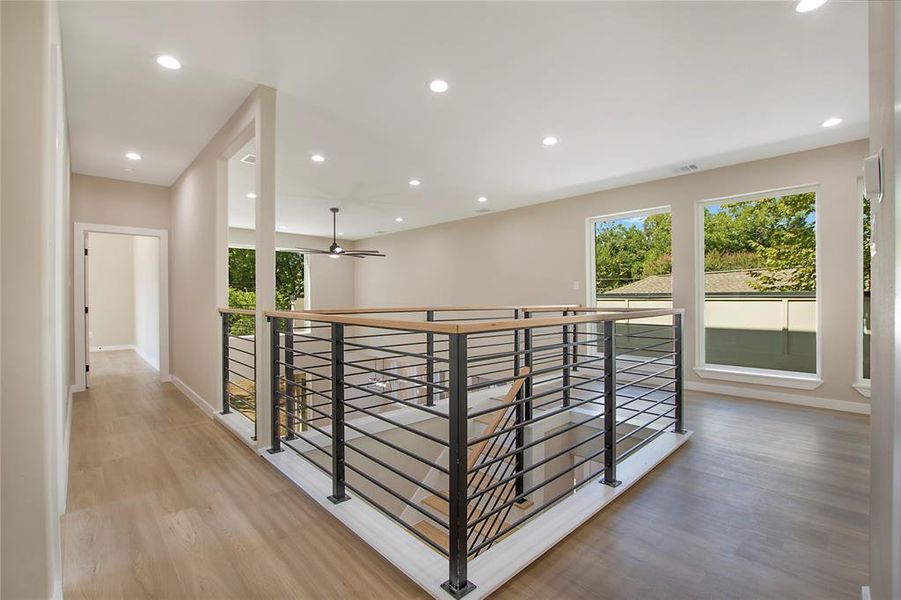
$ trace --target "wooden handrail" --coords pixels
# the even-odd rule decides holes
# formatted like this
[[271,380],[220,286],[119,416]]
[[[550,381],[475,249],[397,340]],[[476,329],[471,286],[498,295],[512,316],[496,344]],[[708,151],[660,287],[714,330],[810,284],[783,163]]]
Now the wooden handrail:
[[578,316],[543,317],[526,319],[502,319],[494,321],[470,322],[439,322],[387,319],[375,317],[363,317],[339,314],[329,314],[306,311],[265,311],[264,315],[268,317],[350,325],[414,332],[427,332],[443,334],[472,333],[481,333],[493,331],[508,331],[562,325],[651,318],[659,316],[667,316],[684,313],[684,309],[630,309],[607,312],[599,312]]
[[[480,434],[480,436],[490,436],[495,432],[503,419],[506,412],[506,407],[510,405],[516,397],[523,385],[530,372],[530,368],[524,367],[520,372],[518,377],[513,382],[509,390],[502,400],[494,418]],[[472,471],[478,459],[485,450],[490,440],[486,439],[477,443],[470,449],[467,464],[467,471]]]
[[256,314],[255,310],[251,309],[229,308],[221,307],[216,310],[221,314],[231,314],[252,316]]

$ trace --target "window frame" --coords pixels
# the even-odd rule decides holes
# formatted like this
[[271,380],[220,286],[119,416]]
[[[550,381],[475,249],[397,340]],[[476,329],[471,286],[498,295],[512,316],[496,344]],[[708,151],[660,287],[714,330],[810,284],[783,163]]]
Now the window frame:
[[[857,201],[858,205],[857,216],[857,279],[858,285],[856,303],[856,327],[858,332],[855,336],[856,340],[855,367],[855,380],[852,387],[863,396],[867,398],[871,398],[871,379],[863,377],[863,362],[864,354],[863,350],[864,334],[862,326],[864,315],[864,291],[863,287],[864,265],[863,230],[864,225],[863,204],[864,188],[863,177],[857,179]],[[871,204],[871,221],[872,219],[872,202]]]
[[[695,366],[693,370],[699,377],[743,383],[759,384],[797,389],[812,390],[822,385],[822,288],[820,284],[822,253],[820,229],[820,184],[804,184],[747,193],[696,200],[695,205],[695,317]],[[815,346],[816,350],[816,372],[811,373],[774,369],[767,369],[710,363],[706,362],[706,340],[705,311],[706,289],[704,217],[706,208],[711,205],[736,202],[762,200],[809,192],[814,193],[816,218],[814,226],[816,256],[815,260],[816,278],[815,308],[816,320]]]

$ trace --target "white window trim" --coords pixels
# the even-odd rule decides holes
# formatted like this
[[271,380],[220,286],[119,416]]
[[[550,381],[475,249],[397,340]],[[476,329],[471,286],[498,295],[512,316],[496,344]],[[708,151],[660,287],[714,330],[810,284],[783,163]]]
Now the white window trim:
[[863,344],[864,334],[862,328],[864,311],[863,290],[863,264],[864,260],[863,235],[864,220],[863,215],[863,177],[857,179],[858,220],[857,225],[857,274],[858,290],[856,302],[856,317],[855,326],[858,332],[855,336],[856,340],[855,367],[855,382],[850,385],[859,393],[866,398],[871,398],[870,379],[863,378]]
[[[786,195],[813,192],[815,196],[815,213],[819,215],[820,192],[818,184],[805,184],[729,196],[697,200],[695,208],[695,271],[697,275],[695,293],[696,333],[696,366],[693,371],[700,377],[705,378],[790,388],[812,390],[822,385],[822,312],[820,308],[822,300],[821,286],[817,280],[816,288],[816,373],[808,373],[778,370],[758,369],[728,365],[719,365],[706,362],[705,296],[704,210],[707,205],[781,197]],[[819,217],[815,222],[816,254],[816,276],[818,281],[822,264],[821,237],[819,233]]]

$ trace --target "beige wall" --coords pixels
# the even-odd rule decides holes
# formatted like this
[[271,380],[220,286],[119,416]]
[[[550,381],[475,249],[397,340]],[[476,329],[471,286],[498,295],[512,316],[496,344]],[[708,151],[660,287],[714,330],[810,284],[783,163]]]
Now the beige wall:
[[[821,245],[819,284],[822,297],[822,386],[812,391],[790,390],[792,394],[858,403],[867,401],[850,386],[856,378],[856,337],[860,328],[855,319],[858,288],[851,275],[857,272],[858,207],[857,180],[868,143],[861,141],[585,195],[366,240],[366,244],[384,251],[389,257],[356,264],[355,304],[361,306],[436,305],[460,304],[587,303],[587,218],[652,207],[671,206],[673,222],[674,305],[686,310],[686,381],[710,383],[694,374],[697,313],[695,306],[695,253],[696,201],[805,184],[819,184],[818,230],[820,239],[829,241]],[[784,393],[784,388],[730,384],[740,389]]]
[[102,349],[108,346],[131,346],[135,344],[134,247],[134,240],[132,236],[98,233],[88,233],[89,258],[88,265],[88,304],[90,311],[88,340],[90,349]]
[[58,51],[60,39],[57,5],[45,2],[1,2],[0,7],[2,75],[2,181],[0,185],[0,239],[3,277],[0,281],[0,331],[0,393],[2,400],[0,474],[0,594],[4,599],[62,597],[59,516],[63,506],[64,466],[63,462],[65,405],[67,401],[65,367],[68,361],[65,334],[67,328],[65,247],[68,243],[68,203],[67,190],[68,154],[61,69]]
[[[340,308],[354,306],[354,259],[335,260],[323,255],[308,255],[305,259],[307,264],[306,269],[309,278],[306,282],[310,308]],[[277,232],[275,236],[276,249],[309,248],[327,249],[332,240],[328,238]],[[247,229],[229,228],[229,243],[244,246],[253,246],[255,242],[255,232]],[[355,248],[354,242],[345,241],[341,242],[349,249]]]
[[898,151],[901,133],[901,114],[896,107],[901,106],[901,12],[892,2],[871,2],[869,6],[870,116],[870,149],[872,153],[884,152],[884,196],[881,203],[873,203],[874,217],[873,237],[877,250],[872,263],[873,283],[871,299],[872,315],[872,391],[870,489],[870,584],[872,600],[895,600],[901,597],[901,366],[899,362],[898,299],[901,295],[901,281],[899,277],[899,241],[901,237],[901,220],[898,216],[899,183],[898,172],[901,155]]
[[128,226],[168,230],[170,226],[170,188],[161,186],[117,180],[72,173],[71,179],[71,214],[73,222],[123,226]]
[[[266,172],[257,185],[258,225],[266,224],[272,256],[265,252],[258,253],[258,289],[270,291],[257,295],[260,309],[274,308],[274,172],[268,166],[272,159],[272,123],[261,123],[262,112],[274,114],[274,90],[259,86],[244,102],[172,186],[172,208],[170,288],[171,369],[175,383],[184,385],[213,407],[218,405],[221,367],[219,355],[220,321],[216,310],[227,300],[227,249],[228,237],[225,157],[254,137],[254,127],[262,128],[256,132],[258,167]],[[258,380],[266,381],[266,358],[259,348],[264,345],[261,339],[258,344]],[[271,277],[266,286],[260,286],[259,277]],[[261,423],[259,438],[267,439]],[[252,135],[237,143],[249,129]],[[260,207],[266,207],[266,213],[260,218]],[[260,259],[268,263],[263,265],[264,274],[260,267]]]
[[[171,219],[171,189],[166,187],[72,173],[70,179],[70,215],[69,232],[73,231],[74,223],[84,223],[169,230]],[[70,319],[67,327],[69,332],[68,357],[68,383],[75,383],[74,323]],[[70,278],[74,275],[74,262],[71,245],[67,241],[66,248]],[[68,292],[69,315],[74,314],[74,287],[70,286]]]

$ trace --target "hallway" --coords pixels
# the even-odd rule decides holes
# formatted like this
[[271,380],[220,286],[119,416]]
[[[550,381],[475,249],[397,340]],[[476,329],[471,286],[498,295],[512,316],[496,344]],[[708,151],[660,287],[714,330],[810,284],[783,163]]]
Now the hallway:
[[[373,589],[383,598],[421,598],[422,591],[327,514],[262,460],[257,460],[243,444],[201,412],[171,384],[159,384],[156,373],[130,350],[92,354],[92,389],[75,396],[73,406],[68,510],[63,520],[64,591],[67,598],[213,598],[217,599],[373,597]],[[346,577],[326,576],[337,569]],[[333,560],[346,553],[348,560]]]
[[[95,354],[93,389],[74,398],[68,512],[63,520],[65,593],[68,598],[387,598],[422,598],[425,593],[241,444],[170,385],[157,383],[155,372],[129,351]],[[691,394],[686,409],[695,434],[685,448],[494,595],[498,598],[755,598],[859,598],[861,584],[867,580],[868,500],[868,418],[782,405]]]

